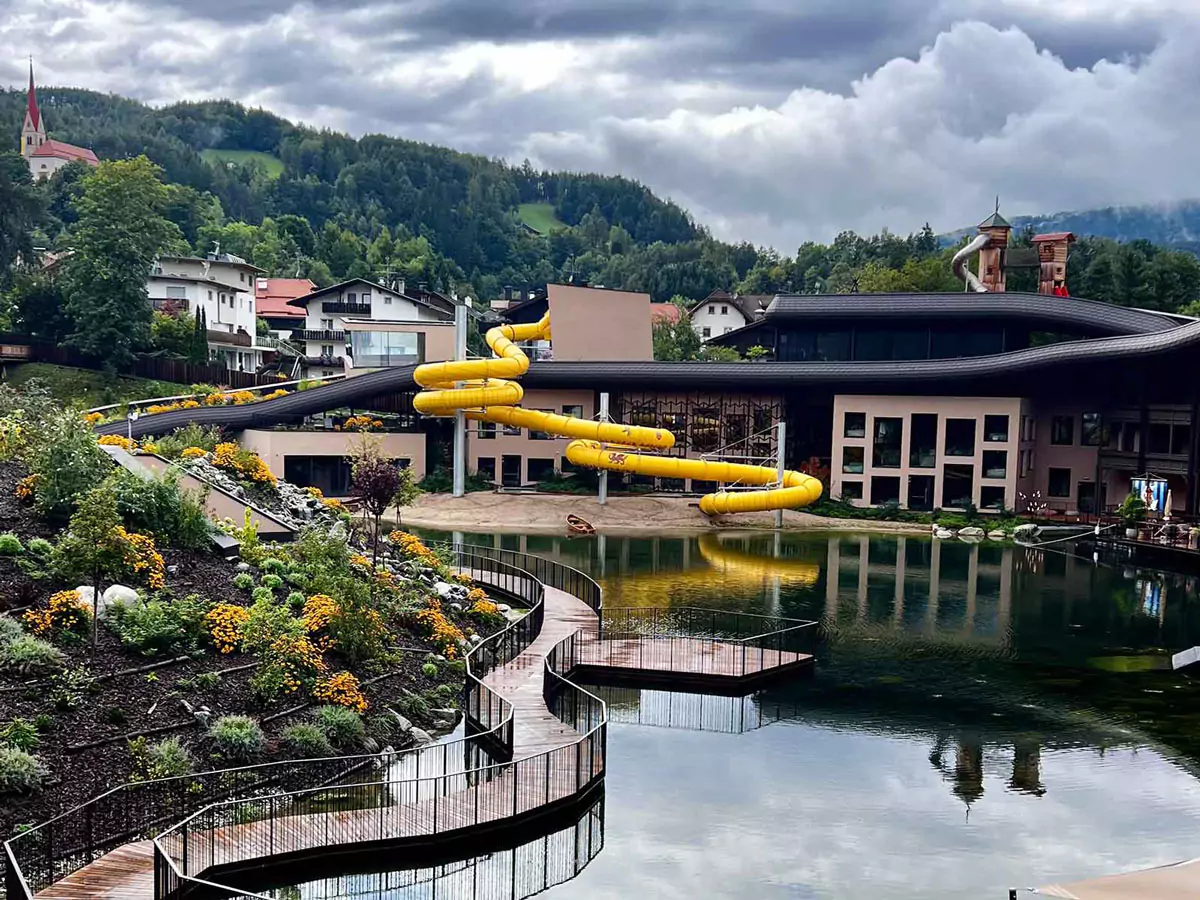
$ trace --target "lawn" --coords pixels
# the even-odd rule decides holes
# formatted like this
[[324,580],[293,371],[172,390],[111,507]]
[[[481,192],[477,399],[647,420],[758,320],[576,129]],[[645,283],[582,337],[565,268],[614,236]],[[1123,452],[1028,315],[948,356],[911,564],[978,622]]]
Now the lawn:
[[518,215],[521,221],[540,234],[547,234],[554,229],[568,226],[558,218],[552,204],[543,202],[538,203],[523,203],[518,208]]
[[33,379],[41,381],[49,390],[54,398],[64,403],[78,403],[86,407],[92,407],[121,402],[179,395],[191,392],[189,386],[160,381],[122,376],[113,377],[97,371],[40,363],[24,363],[5,367],[3,382],[17,388]]
[[267,174],[272,178],[277,178],[284,172],[284,163],[273,155],[256,151],[235,150],[227,149],[205,149],[201,155],[204,160],[213,164],[222,163],[242,166],[253,162],[262,165]]

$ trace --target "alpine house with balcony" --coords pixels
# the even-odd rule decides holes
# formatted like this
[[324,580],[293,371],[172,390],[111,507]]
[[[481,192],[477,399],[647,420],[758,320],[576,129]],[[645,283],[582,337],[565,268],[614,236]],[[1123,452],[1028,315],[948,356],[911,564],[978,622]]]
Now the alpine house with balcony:
[[364,279],[352,279],[289,301],[289,305],[305,311],[304,322],[298,322],[291,334],[292,342],[303,350],[307,366],[325,376],[348,368],[373,369],[414,365],[425,361],[452,358],[454,349],[454,303],[448,298],[422,288],[409,292],[402,281],[391,287]]

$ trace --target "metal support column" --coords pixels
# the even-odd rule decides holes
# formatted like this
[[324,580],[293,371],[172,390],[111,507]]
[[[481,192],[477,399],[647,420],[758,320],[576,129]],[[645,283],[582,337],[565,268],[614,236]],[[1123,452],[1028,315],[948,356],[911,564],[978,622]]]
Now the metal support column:
[[[777,472],[779,487],[783,488],[783,483],[785,468],[786,421],[782,420],[777,423]],[[783,529],[783,509],[775,510],[775,520],[774,524],[776,529]]]
[[[453,457],[453,497],[463,497],[465,493],[467,442],[465,413],[460,410],[455,413]],[[467,359],[467,327],[468,317],[466,305],[461,303],[455,306],[455,359],[460,361]]]
[[[607,505],[608,493],[608,479],[609,471],[605,469],[600,472],[598,480],[598,504],[602,506]],[[609,421],[609,406],[610,396],[608,392],[601,392],[599,402],[599,421],[604,422]]]

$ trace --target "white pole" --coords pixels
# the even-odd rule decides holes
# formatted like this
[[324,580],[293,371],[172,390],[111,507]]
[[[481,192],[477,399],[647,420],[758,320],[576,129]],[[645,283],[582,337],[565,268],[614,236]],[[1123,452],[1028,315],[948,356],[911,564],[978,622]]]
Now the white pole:
[[[608,478],[609,474],[608,470],[601,470],[599,477],[598,500],[599,505],[603,506],[607,504],[608,494]],[[606,423],[609,419],[609,407],[610,395],[606,392],[600,393],[599,410],[599,420]]]
[[[777,472],[779,487],[783,486],[785,467],[786,421],[780,420],[777,424]],[[783,525],[783,509],[775,510],[775,528],[782,529]]]
[[[466,461],[467,457],[465,415],[461,410],[455,413],[453,461],[453,497],[461,497],[465,495]],[[455,360],[465,360],[467,355],[467,309],[464,303],[455,306]]]

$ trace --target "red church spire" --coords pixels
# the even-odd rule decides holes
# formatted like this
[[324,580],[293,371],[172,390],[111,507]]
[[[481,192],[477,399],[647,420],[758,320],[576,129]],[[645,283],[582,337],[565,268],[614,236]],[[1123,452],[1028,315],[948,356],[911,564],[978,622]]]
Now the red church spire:
[[27,110],[33,126],[34,130],[40,130],[40,113],[37,101],[34,79],[32,59],[30,61],[30,73],[27,104]]

